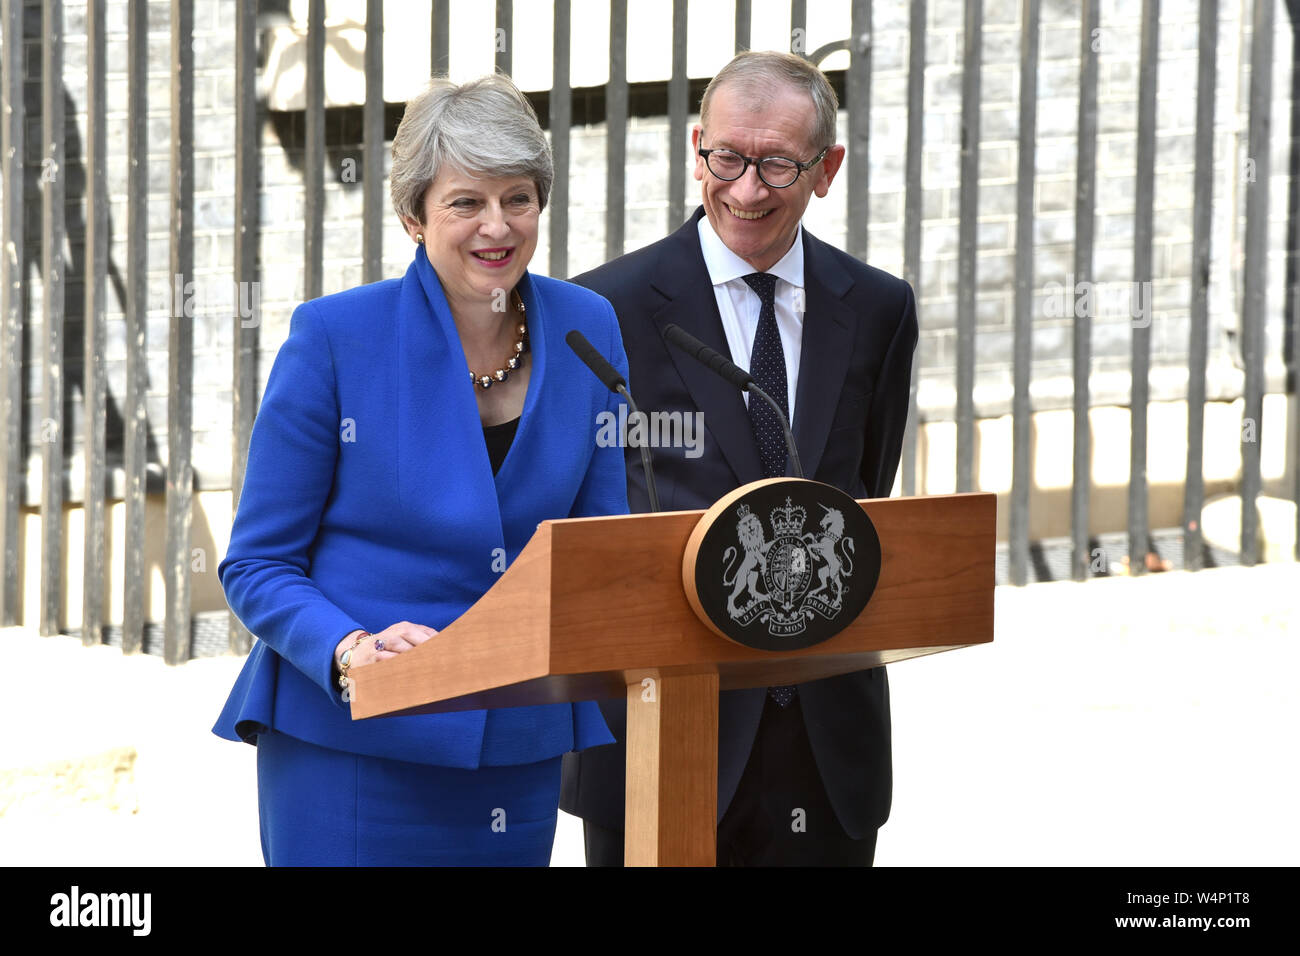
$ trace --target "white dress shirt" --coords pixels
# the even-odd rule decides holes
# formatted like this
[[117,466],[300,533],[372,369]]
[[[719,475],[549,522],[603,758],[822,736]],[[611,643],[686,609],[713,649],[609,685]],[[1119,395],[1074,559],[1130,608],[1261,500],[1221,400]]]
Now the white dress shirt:
[[[761,306],[760,298],[742,278],[757,271],[727,247],[713,229],[706,215],[697,222],[702,253],[711,281],[733,362],[747,370],[751,367],[751,358]],[[791,248],[768,272],[777,277],[775,293],[775,316],[785,360],[787,376],[787,407],[793,423],[802,341],[804,286],[804,261],[801,224]],[[749,393],[745,392],[742,396],[748,406]],[[802,307],[796,311],[796,302]]]

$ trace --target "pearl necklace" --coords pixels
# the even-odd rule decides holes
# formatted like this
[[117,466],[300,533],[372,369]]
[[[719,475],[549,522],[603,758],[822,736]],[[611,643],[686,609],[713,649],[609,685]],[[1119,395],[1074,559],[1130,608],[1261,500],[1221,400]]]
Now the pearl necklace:
[[[492,374],[477,375],[471,369],[469,373],[472,386],[488,389],[492,384],[506,382],[511,372],[519,370],[523,366],[524,356],[528,349],[528,337],[526,321],[521,321],[517,327],[519,337],[506,361],[505,366],[497,369]],[[517,312],[526,315],[526,309],[520,296],[514,291]]]

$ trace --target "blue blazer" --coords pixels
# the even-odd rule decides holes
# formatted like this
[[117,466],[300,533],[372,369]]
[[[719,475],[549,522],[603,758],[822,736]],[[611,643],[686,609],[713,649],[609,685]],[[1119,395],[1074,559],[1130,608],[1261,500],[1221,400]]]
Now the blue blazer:
[[597,416],[620,405],[563,342],[569,329],[577,329],[626,376],[627,363],[613,309],[603,297],[565,282],[526,274],[519,287],[529,321],[531,376],[517,435],[499,472],[493,476],[465,358],[442,287],[422,248],[404,276],[303,303],[294,312],[288,337],[275,360],[252,434],[246,474],[229,548],[218,572],[231,608],[257,639],[213,732],[228,739],[251,741],[269,728],[323,747],[456,769],[531,763],[613,740],[594,702],[352,721],[333,675],[333,649],[346,634],[359,628],[375,633],[402,619],[443,630],[489,589],[545,519],[627,513],[624,457],[619,447],[596,447]]

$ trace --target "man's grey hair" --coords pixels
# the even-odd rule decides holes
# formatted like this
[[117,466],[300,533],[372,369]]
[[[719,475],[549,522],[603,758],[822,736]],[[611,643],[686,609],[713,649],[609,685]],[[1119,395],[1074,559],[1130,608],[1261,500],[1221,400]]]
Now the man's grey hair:
[[[754,112],[760,112],[770,101],[776,84],[792,87],[809,95],[815,110],[809,145],[814,152],[833,145],[836,140],[838,100],[833,88],[822,71],[806,59],[793,54],[770,51],[745,51],[738,54],[712,78],[703,95],[700,109],[701,125],[707,133],[709,126],[709,109],[712,97],[722,85],[734,85],[745,95]],[[809,157],[790,157],[803,160]]]
[[498,178],[525,176],[534,181],[540,206],[544,210],[555,175],[550,147],[529,101],[507,75],[494,73],[459,85],[445,78],[433,78],[427,89],[409,101],[393,141],[390,186],[393,207],[399,216],[424,222],[424,194],[441,170],[447,167],[467,174]]

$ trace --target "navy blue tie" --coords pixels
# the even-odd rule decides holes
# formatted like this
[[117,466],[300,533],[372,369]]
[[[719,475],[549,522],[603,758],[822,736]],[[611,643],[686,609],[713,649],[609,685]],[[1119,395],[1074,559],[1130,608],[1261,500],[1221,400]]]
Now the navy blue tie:
[[[749,369],[758,387],[771,396],[780,407],[787,420],[789,407],[785,358],[775,316],[775,296],[776,276],[769,273],[754,273],[745,276],[744,280],[758,296],[761,304]],[[749,415],[765,478],[785,476],[787,455],[783,427],[776,413],[767,402],[751,394],[749,404]]]
[[[772,397],[789,422],[789,407],[786,362],[775,315],[775,300],[776,276],[769,273],[754,273],[744,276],[744,280],[760,298],[759,318],[750,361],[750,372],[759,388]],[[776,413],[766,401],[751,394],[748,408],[752,431],[758,448],[764,478],[781,477],[786,474],[787,451],[782,424]],[[795,693],[793,684],[769,687],[769,693],[780,708],[788,707]]]

